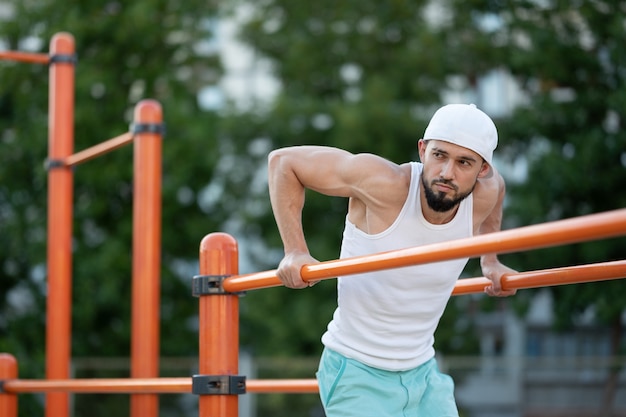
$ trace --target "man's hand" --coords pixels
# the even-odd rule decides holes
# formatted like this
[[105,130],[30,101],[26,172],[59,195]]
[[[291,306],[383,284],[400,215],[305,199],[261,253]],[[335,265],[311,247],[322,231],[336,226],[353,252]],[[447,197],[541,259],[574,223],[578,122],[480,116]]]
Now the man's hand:
[[286,254],[280,263],[277,270],[277,276],[286,287],[297,289],[300,289],[315,285],[318,281],[310,282],[306,282],[302,280],[301,274],[302,266],[307,265],[316,264],[320,262],[315,259],[307,252],[291,252],[293,253]]
[[485,288],[485,293],[491,296],[503,297],[515,295],[517,290],[503,290],[501,286],[501,280],[504,275],[516,274],[518,272],[504,265],[497,260],[495,261],[481,263],[483,275],[493,283]]

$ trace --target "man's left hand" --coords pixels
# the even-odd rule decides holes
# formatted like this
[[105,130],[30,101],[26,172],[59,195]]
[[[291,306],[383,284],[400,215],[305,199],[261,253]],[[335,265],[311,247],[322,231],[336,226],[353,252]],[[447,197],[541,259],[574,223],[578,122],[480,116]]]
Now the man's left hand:
[[486,293],[491,296],[503,297],[515,295],[517,290],[516,289],[508,290],[502,289],[501,282],[503,276],[508,275],[517,274],[518,272],[504,265],[498,261],[482,265],[482,270],[485,277],[491,280],[492,284],[484,288]]

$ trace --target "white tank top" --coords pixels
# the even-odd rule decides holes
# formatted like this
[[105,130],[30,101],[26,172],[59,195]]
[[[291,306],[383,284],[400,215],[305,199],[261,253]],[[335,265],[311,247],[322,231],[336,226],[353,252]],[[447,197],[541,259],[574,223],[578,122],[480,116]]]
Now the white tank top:
[[[324,346],[376,368],[395,371],[415,368],[434,356],[434,333],[456,282],[469,258],[338,277],[338,306],[322,338]],[[471,194],[462,202],[453,220],[443,225],[430,224],[422,215],[419,193],[419,185],[423,164],[412,161],[410,187],[407,199],[400,213],[392,225],[385,231],[372,235],[362,232],[346,219],[340,258],[346,258],[424,245],[468,237],[473,234],[472,210],[473,202]]]

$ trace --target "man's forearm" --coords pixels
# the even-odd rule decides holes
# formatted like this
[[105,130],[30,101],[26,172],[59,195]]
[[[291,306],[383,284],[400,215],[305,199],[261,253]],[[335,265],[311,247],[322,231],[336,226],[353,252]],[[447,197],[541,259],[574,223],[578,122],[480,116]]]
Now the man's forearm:
[[285,159],[285,156],[281,156],[274,152],[270,155],[268,167],[268,181],[270,200],[275,219],[283,244],[286,253],[294,251],[308,252],[308,248],[305,241],[301,218],[304,201],[305,191],[303,186]]

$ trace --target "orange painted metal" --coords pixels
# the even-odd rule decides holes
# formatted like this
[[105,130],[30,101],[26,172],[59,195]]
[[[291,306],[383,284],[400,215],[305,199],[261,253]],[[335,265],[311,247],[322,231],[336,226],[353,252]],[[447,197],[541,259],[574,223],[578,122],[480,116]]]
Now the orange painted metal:
[[[191,377],[146,378],[71,379],[67,380],[22,380],[11,377],[5,383],[4,390],[11,396],[22,393],[63,392],[105,394],[134,394],[138,393],[159,394],[192,393],[192,382]],[[275,379],[255,380],[246,380],[246,389],[248,393],[315,393],[319,391],[316,379]],[[14,417],[10,414],[0,414],[1,416]]]
[[[62,379],[69,378],[71,349],[71,325],[72,255],[73,177],[72,170],[58,163],[73,153],[74,139],[74,63],[57,61],[51,64],[49,74],[49,161],[51,165],[48,176],[48,235],[47,258],[48,282],[46,334],[46,377],[50,379]],[[46,417],[69,416],[69,396],[64,393],[51,393],[46,396]],[[73,56],[75,52],[74,38],[66,33],[59,33],[52,38],[50,44],[51,55],[64,55]]]
[[67,166],[74,166],[92,159],[133,142],[134,138],[134,134],[129,132],[115,137],[69,156],[64,159],[64,164]]
[[[199,375],[237,375],[238,371],[239,341],[239,300],[237,294],[213,294],[199,296]],[[223,233],[212,233],[203,238],[200,245],[200,275],[211,275],[215,276],[234,275],[238,274],[238,248],[236,240],[230,235]],[[233,394],[223,395],[199,395],[199,417],[238,417],[238,396]]]
[[171,377],[169,378],[114,378],[92,379],[42,380],[22,380],[18,379],[5,381],[5,391],[12,393],[62,392],[81,393],[118,394],[155,394],[178,393],[191,393],[191,377]]
[[[11,360],[7,366],[1,353],[0,355],[0,379],[5,379],[4,387],[5,393],[63,392],[86,393],[118,393],[123,394],[144,393],[148,394],[191,393],[191,381],[190,377],[169,378],[80,379],[64,380],[17,380],[17,370],[12,370]],[[503,288],[510,289],[533,288],[537,287],[596,281],[600,280],[626,278],[626,260],[527,272],[506,276],[503,281]],[[247,393],[315,393],[319,391],[316,379],[265,379],[263,380],[246,380],[246,389]],[[481,277],[460,280],[453,294],[458,295],[483,291],[490,281]],[[204,260],[212,259],[222,265],[235,261],[235,256],[221,256],[221,250],[208,251]],[[214,414],[209,415],[223,416],[221,413],[235,412],[229,409],[224,398],[212,405]],[[220,374],[230,371],[237,372],[230,367],[218,365],[216,371],[208,370]],[[6,405],[6,400],[0,394],[0,412]],[[230,245],[235,244],[227,238],[216,243]],[[228,275],[225,267],[215,275]],[[220,350],[228,350],[226,343],[221,343]],[[200,360],[211,361],[204,354]],[[209,337],[206,328],[201,336]],[[225,251],[230,254],[234,253],[232,248]],[[230,357],[228,361],[233,362],[236,358]],[[203,341],[211,345],[211,339]],[[223,264],[221,258],[228,258]],[[209,242],[210,247],[217,242]],[[217,337],[220,342],[225,341]],[[13,416],[7,413],[2,415]],[[206,362],[203,367],[207,368]]]
[[[318,264],[304,266],[301,273],[304,281],[312,281],[333,278],[337,276],[366,272],[467,257],[474,257],[490,253],[504,253],[534,249],[585,241],[626,235],[626,208],[602,213],[594,214],[482,235],[446,242],[364,256],[322,262]],[[236,292],[282,285],[276,276],[277,271],[273,270],[228,278],[223,285],[227,291]]]
[[268,379],[264,380],[250,380],[246,382],[246,388],[247,392],[252,393],[316,393],[319,391],[317,380],[313,379]]
[[[17,417],[18,403],[16,394],[4,389],[0,391],[0,416],[7,417]],[[18,376],[18,368],[17,361],[14,356],[4,353],[0,353],[0,380],[7,380],[16,379]]]
[[[259,272],[236,276],[226,279],[223,284],[225,289],[230,292],[239,292],[258,289],[274,287],[283,285],[277,276],[277,269]],[[330,273],[327,278],[335,278],[334,274]],[[303,275],[305,270],[310,266],[305,266],[302,271]]]
[[586,265],[557,268],[550,270],[546,270],[522,273],[503,278],[503,282],[504,288],[519,289],[561,285],[564,283],[573,284],[606,280],[626,278],[626,260],[617,261]]
[[[132,274],[132,299],[131,378],[148,378],[157,377],[159,373],[160,326],[160,267],[161,245],[161,188],[162,166],[162,134],[150,131],[135,134],[134,143],[134,158],[133,225]],[[136,105],[134,115],[135,124],[162,125],[163,120],[161,105],[153,100],[143,100]],[[154,417],[158,416],[159,402],[158,396],[150,394],[138,394],[131,397],[130,406],[130,415],[136,417]]]
[[18,51],[0,51],[0,60],[6,60],[15,61],[28,63],[43,64],[48,64],[50,60],[50,56],[46,54],[35,53],[31,53]]
[[[535,288],[542,287],[617,279],[621,279],[626,278],[626,260],[617,261],[583,265],[541,270],[520,273],[516,274],[506,275],[502,278],[501,285],[504,290]],[[491,281],[483,277],[463,279],[458,281],[453,291],[453,295],[460,295],[474,293],[483,293],[486,286],[490,285]]]

